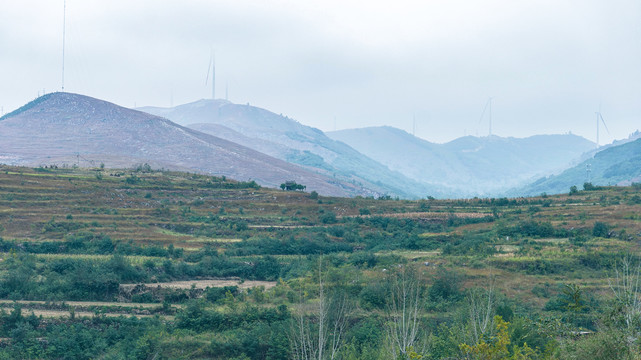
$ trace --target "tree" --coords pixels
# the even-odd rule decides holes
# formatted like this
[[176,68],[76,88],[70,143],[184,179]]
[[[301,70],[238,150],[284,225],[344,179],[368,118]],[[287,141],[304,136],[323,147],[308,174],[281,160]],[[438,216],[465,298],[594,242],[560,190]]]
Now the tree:
[[281,184],[280,187],[282,190],[291,191],[296,191],[298,190],[302,191],[306,189],[306,185],[298,184],[294,181],[285,181],[287,182]]
[[614,277],[608,280],[610,288],[614,294],[615,300],[620,310],[626,330],[632,336],[635,329],[641,325],[641,264],[634,264],[630,257],[625,257],[615,266],[614,273]]
[[537,358],[536,352],[525,343],[522,347],[515,345],[512,348],[512,355],[508,349],[511,342],[508,328],[510,323],[505,321],[498,315],[493,317],[494,328],[496,335],[490,337],[488,336],[481,339],[473,345],[464,344],[458,345],[467,359],[491,360],[525,360]]
[[351,310],[351,305],[348,301],[347,296],[338,294],[328,299],[325,287],[322,270],[322,257],[320,257],[318,270],[319,298],[318,303],[309,309],[310,317],[306,313],[306,309],[303,305],[303,297],[301,293],[301,303],[295,316],[290,335],[290,340],[293,355],[295,360],[331,360],[336,359],[344,341],[344,336],[347,325],[347,317]]
[[494,290],[494,279],[490,274],[489,287],[486,289],[473,289],[468,296],[468,300],[470,315],[470,324],[472,332],[472,343],[478,343],[494,326],[495,301]]
[[396,273],[391,275],[388,279],[391,287],[390,290],[388,306],[386,316],[386,328],[388,336],[388,346],[393,359],[407,359],[411,356],[418,356],[414,349],[419,345],[419,338],[422,325],[421,320],[423,313],[421,290],[418,274],[410,268],[403,267]]
[[602,222],[596,221],[593,227],[592,235],[596,237],[608,237],[609,233],[609,228],[608,224]]

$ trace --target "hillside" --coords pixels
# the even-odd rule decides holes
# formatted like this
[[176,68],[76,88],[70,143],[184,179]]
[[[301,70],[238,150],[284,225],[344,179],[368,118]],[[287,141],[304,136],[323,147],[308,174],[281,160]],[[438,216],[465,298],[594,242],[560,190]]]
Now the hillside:
[[322,131],[302,124],[285,116],[275,114],[267,110],[247,105],[241,105],[222,100],[202,100],[170,108],[142,107],[139,110],[163,117],[190,128],[235,142],[285,161],[305,167],[311,170],[372,189],[385,194],[407,198],[424,197],[428,195],[441,196],[446,195],[441,188],[420,183],[390,169],[355,150],[346,144],[330,139]]
[[281,183],[290,180],[306,185],[308,190],[330,195],[369,195],[374,193],[366,189],[312,172],[229,141],[180,126],[162,118],[89,97],[70,93],[52,93],[39,98],[19,109],[0,118],[0,132],[3,136],[0,146],[0,161],[4,163],[36,166],[43,164],[94,166],[102,163],[109,167],[128,167],[146,163],[155,168],[178,169],[225,176],[244,181],[253,180],[265,186],[278,187]]
[[[616,301],[613,291],[624,291],[614,269],[637,268],[641,234],[639,186],[602,188],[562,195],[512,199],[425,200],[416,201],[326,197],[264,188],[219,177],[167,171],[0,166],[0,357],[10,359],[114,358],[203,359],[240,359],[263,360],[295,358],[297,341],[318,329],[319,304],[326,304],[328,331],[341,332],[333,347],[340,357],[361,360],[388,360],[398,351],[387,335],[401,327],[397,320],[407,307],[406,317],[417,327],[411,357],[429,359],[464,359],[463,351],[501,351],[501,358],[535,359],[591,359],[596,352],[604,359],[633,358],[622,355],[638,353],[638,344],[625,341],[637,330],[623,326],[630,311]],[[473,334],[478,312],[490,323],[481,336]],[[498,337],[489,349],[483,337]],[[437,345],[423,348],[422,341]]]
[[374,127],[368,128],[336,131],[327,133],[331,138],[344,142],[377,161],[417,181],[435,186],[447,187],[455,197],[476,196],[497,196],[510,188],[526,182],[536,175],[555,173],[565,168],[576,158],[593,146],[588,140],[574,135],[540,135],[522,139],[514,138],[503,138],[496,136],[481,138],[469,136],[460,138],[444,144],[435,144],[415,137],[401,130],[390,127]]
[[595,185],[629,185],[633,182],[641,182],[641,138],[621,145],[611,146],[599,151],[591,158],[557,175],[542,178],[525,187],[510,192],[512,193],[531,195],[544,193],[555,194],[566,192],[573,186],[582,187],[585,182],[589,182]]

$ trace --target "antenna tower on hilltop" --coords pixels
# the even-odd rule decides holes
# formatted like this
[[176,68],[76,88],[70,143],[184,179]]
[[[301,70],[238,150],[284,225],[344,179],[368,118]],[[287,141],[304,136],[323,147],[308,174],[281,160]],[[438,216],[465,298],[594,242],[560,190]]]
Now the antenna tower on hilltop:
[[65,61],[65,47],[66,27],[66,0],[64,0],[63,3],[63,29],[62,50],[62,81],[61,90],[64,91],[64,77],[65,73],[64,69]]

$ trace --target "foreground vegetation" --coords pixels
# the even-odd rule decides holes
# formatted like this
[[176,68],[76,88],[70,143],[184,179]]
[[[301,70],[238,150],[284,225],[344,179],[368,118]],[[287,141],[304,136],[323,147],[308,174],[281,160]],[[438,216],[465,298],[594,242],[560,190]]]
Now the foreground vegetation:
[[568,189],[568,195],[512,199],[416,200],[327,198],[311,193],[262,189],[253,182],[238,182],[216,177],[152,170],[146,165],[133,170],[30,168],[0,166],[0,308],[0,358],[209,359],[574,359],[578,358],[635,359],[640,352],[641,308],[637,284],[641,230],[641,188],[636,184],[630,187],[597,187],[586,184],[584,189]]

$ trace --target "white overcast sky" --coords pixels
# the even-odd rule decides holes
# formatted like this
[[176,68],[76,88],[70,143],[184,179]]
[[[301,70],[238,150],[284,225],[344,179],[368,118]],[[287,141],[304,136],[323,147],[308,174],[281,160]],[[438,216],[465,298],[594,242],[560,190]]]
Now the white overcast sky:
[[[263,0],[259,1],[67,0],[65,90],[92,96],[129,107],[149,105],[164,106],[176,105],[211,96],[205,80],[212,47],[216,54],[217,97],[224,98],[227,83],[230,102],[248,103],[290,116],[304,124],[327,130],[383,125],[390,125],[412,132],[412,118],[416,117],[416,135],[434,142],[444,142],[466,134],[488,135],[488,116],[480,118],[488,97],[493,97],[492,115],[494,135],[523,137],[543,133],[576,133],[595,141],[595,113],[600,105],[611,135],[602,130],[602,143],[622,138],[641,127],[641,0],[486,0],[362,1],[340,0],[306,1]],[[63,0],[0,0],[0,105],[6,113],[35,98],[39,92],[61,89]]]

